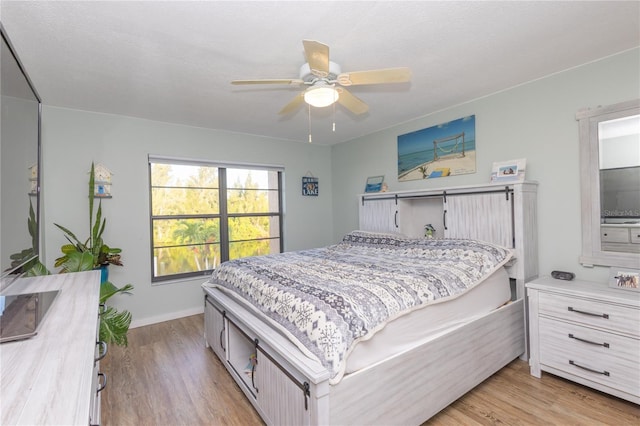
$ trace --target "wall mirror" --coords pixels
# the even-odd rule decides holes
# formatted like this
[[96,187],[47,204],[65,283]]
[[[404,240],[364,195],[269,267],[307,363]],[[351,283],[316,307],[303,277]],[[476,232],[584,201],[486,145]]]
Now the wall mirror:
[[41,103],[38,95],[31,84],[1,24],[0,31],[2,41],[0,63],[0,89],[1,93],[0,136],[0,192],[1,196],[0,209],[0,277],[21,270],[22,265],[28,265],[39,253],[40,175],[39,177]]
[[579,261],[586,266],[594,265],[638,268],[640,264],[640,99],[608,106],[582,110],[577,113],[576,118],[579,122],[581,185],[582,236],[582,255]]

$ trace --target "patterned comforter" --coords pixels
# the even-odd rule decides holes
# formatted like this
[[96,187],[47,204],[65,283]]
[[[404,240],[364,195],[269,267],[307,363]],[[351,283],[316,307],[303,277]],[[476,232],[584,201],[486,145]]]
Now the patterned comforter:
[[272,324],[291,339],[305,354],[319,360],[331,374],[330,384],[338,383],[343,376],[347,357],[359,341],[369,339],[389,322],[416,309],[456,297],[478,284],[507,262],[512,256],[511,250],[492,244],[473,240],[441,239],[412,239],[390,234],[377,234],[360,231],[355,231],[346,235],[341,243],[323,248],[232,260],[219,265],[205,285],[222,288],[253,309],[266,315]]

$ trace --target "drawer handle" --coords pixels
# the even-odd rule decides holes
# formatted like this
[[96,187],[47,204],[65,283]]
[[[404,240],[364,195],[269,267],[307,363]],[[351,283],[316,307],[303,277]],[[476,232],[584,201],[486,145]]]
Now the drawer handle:
[[569,306],[568,309],[568,311],[574,312],[586,315],[592,316],[601,317],[605,319],[609,319],[609,315],[607,314],[599,314],[588,312],[583,311],[572,308],[574,307]]
[[607,343],[601,343],[595,342],[577,337],[576,338],[572,333],[568,334],[568,337],[579,341],[582,342],[594,345],[601,346],[606,347],[604,348],[608,348],[611,346]]
[[99,378],[101,378],[101,384],[98,388],[96,393],[99,393],[106,387],[107,383],[107,377],[105,373],[100,373],[102,372],[98,373]]
[[95,363],[101,360],[107,355],[108,349],[107,343],[103,341],[98,341],[100,342],[96,342],[96,345],[100,346],[101,349],[97,358],[94,359],[94,363]]
[[225,320],[226,316],[226,310],[222,312],[222,328],[220,332],[219,340],[220,346],[224,353],[225,351],[226,353],[226,348],[224,344],[224,340],[225,334],[226,324]]
[[256,337],[254,340],[254,353],[251,357],[250,355],[250,361],[252,366],[251,371],[251,383],[253,388],[254,388],[257,394],[259,391],[255,384],[255,372],[258,361],[257,357],[259,344],[259,341]]
[[579,368],[593,373],[600,374],[606,376],[610,376],[610,373],[607,371],[600,371],[594,370],[590,368],[582,366],[576,363],[572,360],[569,360],[569,364],[575,366]]

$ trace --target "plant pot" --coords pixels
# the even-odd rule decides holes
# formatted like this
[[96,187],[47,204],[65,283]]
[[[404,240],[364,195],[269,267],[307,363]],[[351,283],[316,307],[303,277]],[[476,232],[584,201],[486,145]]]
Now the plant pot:
[[108,281],[109,273],[108,265],[102,265],[97,268],[94,269],[98,270],[99,269],[101,273],[101,284],[107,281]]

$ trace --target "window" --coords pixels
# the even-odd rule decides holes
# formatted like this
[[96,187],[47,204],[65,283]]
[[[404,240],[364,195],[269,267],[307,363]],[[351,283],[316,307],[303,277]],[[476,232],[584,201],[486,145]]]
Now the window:
[[149,157],[152,253],[152,282],[206,274],[211,271],[220,263],[231,259],[282,252],[282,168],[250,165],[227,165],[194,161]]

